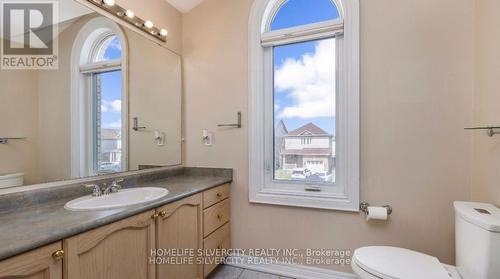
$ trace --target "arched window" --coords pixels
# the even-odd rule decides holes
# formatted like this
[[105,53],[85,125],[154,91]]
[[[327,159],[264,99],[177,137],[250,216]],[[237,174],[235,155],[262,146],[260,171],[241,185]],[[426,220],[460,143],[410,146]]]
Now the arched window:
[[73,52],[73,63],[74,70],[72,100],[72,176],[85,176],[113,172],[123,171],[127,169],[127,123],[126,64],[126,47],[124,34],[118,26],[111,20],[101,17],[89,20],[82,28],[75,41]]
[[255,0],[249,23],[250,75],[250,164],[250,201],[298,206],[350,210],[358,210],[359,153],[358,149],[359,137],[359,0]]
[[92,53],[91,60],[90,62],[97,62],[114,60],[121,59],[122,54],[121,43],[120,38],[110,30],[110,33],[104,35],[103,38],[96,42],[96,47],[95,45],[94,53]]
[[294,27],[339,19],[341,18],[340,12],[335,3],[331,0],[294,0],[290,1],[286,1],[281,4],[270,22],[269,31],[274,31]]

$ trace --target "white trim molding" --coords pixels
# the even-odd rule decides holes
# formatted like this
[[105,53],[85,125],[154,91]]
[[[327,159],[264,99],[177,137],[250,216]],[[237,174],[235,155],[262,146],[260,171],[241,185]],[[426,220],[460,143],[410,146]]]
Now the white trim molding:
[[[279,9],[288,0],[255,0],[249,18],[249,137],[249,202],[304,207],[359,212],[359,122],[360,104],[359,89],[359,0],[332,0],[339,11],[340,18],[333,20],[274,31],[269,30],[272,20]],[[273,83],[272,47],[280,45],[320,39],[335,38],[336,42],[337,83],[336,110],[336,154],[337,160],[335,184],[330,187],[323,187],[320,193],[304,191],[305,185],[300,183],[290,183],[283,185],[271,179],[273,146],[270,141],[273,136],[273,106],[272,93]]]
[[266,259],[256,257],[252,257],[244,255],[240,255],[238,256],[231,256],[226,259],[226,264],[235,267],[283,276],[300,279],[356,279],[357,277],[353,274],[315,267],[302,265],[294,265],[286,263],[275,262],[267,264],[262,264]]

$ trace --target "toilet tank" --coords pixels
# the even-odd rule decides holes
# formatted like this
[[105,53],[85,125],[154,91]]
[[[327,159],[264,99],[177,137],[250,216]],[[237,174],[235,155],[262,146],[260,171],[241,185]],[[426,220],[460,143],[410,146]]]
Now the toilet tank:
[[456,265],[458,270],[464,279],[485,279],[500,278],[500,209],[495,206],[490,204],[469,202],[457,202],[454,203],[455,213],[455,225]]

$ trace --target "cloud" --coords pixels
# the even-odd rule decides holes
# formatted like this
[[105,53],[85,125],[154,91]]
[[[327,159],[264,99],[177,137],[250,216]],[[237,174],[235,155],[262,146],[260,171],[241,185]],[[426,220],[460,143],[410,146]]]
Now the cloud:
[[[109,49],[114,50],[121,53],[122,51],[122,47],[120,39],[117,37],[112,37],[103,45],[104,49]],[[106,56],[103,58],[110,59],[110,57],[108,56]],[[104,56],[104,53],[103,54]]]
[[118,51],[122,51],[122,48],[120,39],[117,37],[113,37],[109,42],[107,47]]
[[314,54],[304,54],[301,58],[297,59],[289,58],[279,67],[275,73],[275,89],[278,94],[286,93],[292,99],[292,105],[286,107],[280,112],[279,117],[284,118],[288,118],[297,117],[302,118],[331,117],[335,117],[335,87],[336,83],[335,66],[335,39],[327,39],[317,43]]
[[117,113],[121,113],[121,110],[122,104],[121,100],[115,100],[111,101],[103,100],[101,102],[101,112],[107,112],[109,111]]
[[119,121],[107,123],[103,123],[102,126],[102,128],[109,129],[118,129],[122,127],[122,124],[120,119]]

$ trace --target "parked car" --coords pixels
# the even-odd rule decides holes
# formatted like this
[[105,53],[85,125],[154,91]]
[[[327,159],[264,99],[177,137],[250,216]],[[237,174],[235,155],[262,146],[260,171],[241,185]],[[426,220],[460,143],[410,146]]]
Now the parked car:
[[314,173],[316,174],[313,174],[307,177],[307,182],[325,182],[324,178],[320,175],[318,173]]
[[292,171],[292,173],[291,178],[295,180],[304,180],[309,176],[312,174],[311,171],[305,168],[297,168]]
[[332,182],[332,173],[324,172],[318,172],[314,174],[318,175],[324,182]]
[[121,168],[120,163],[112,162],[102,162],[100,165],[100,171],[105,172],[115,172],[120,171]]

